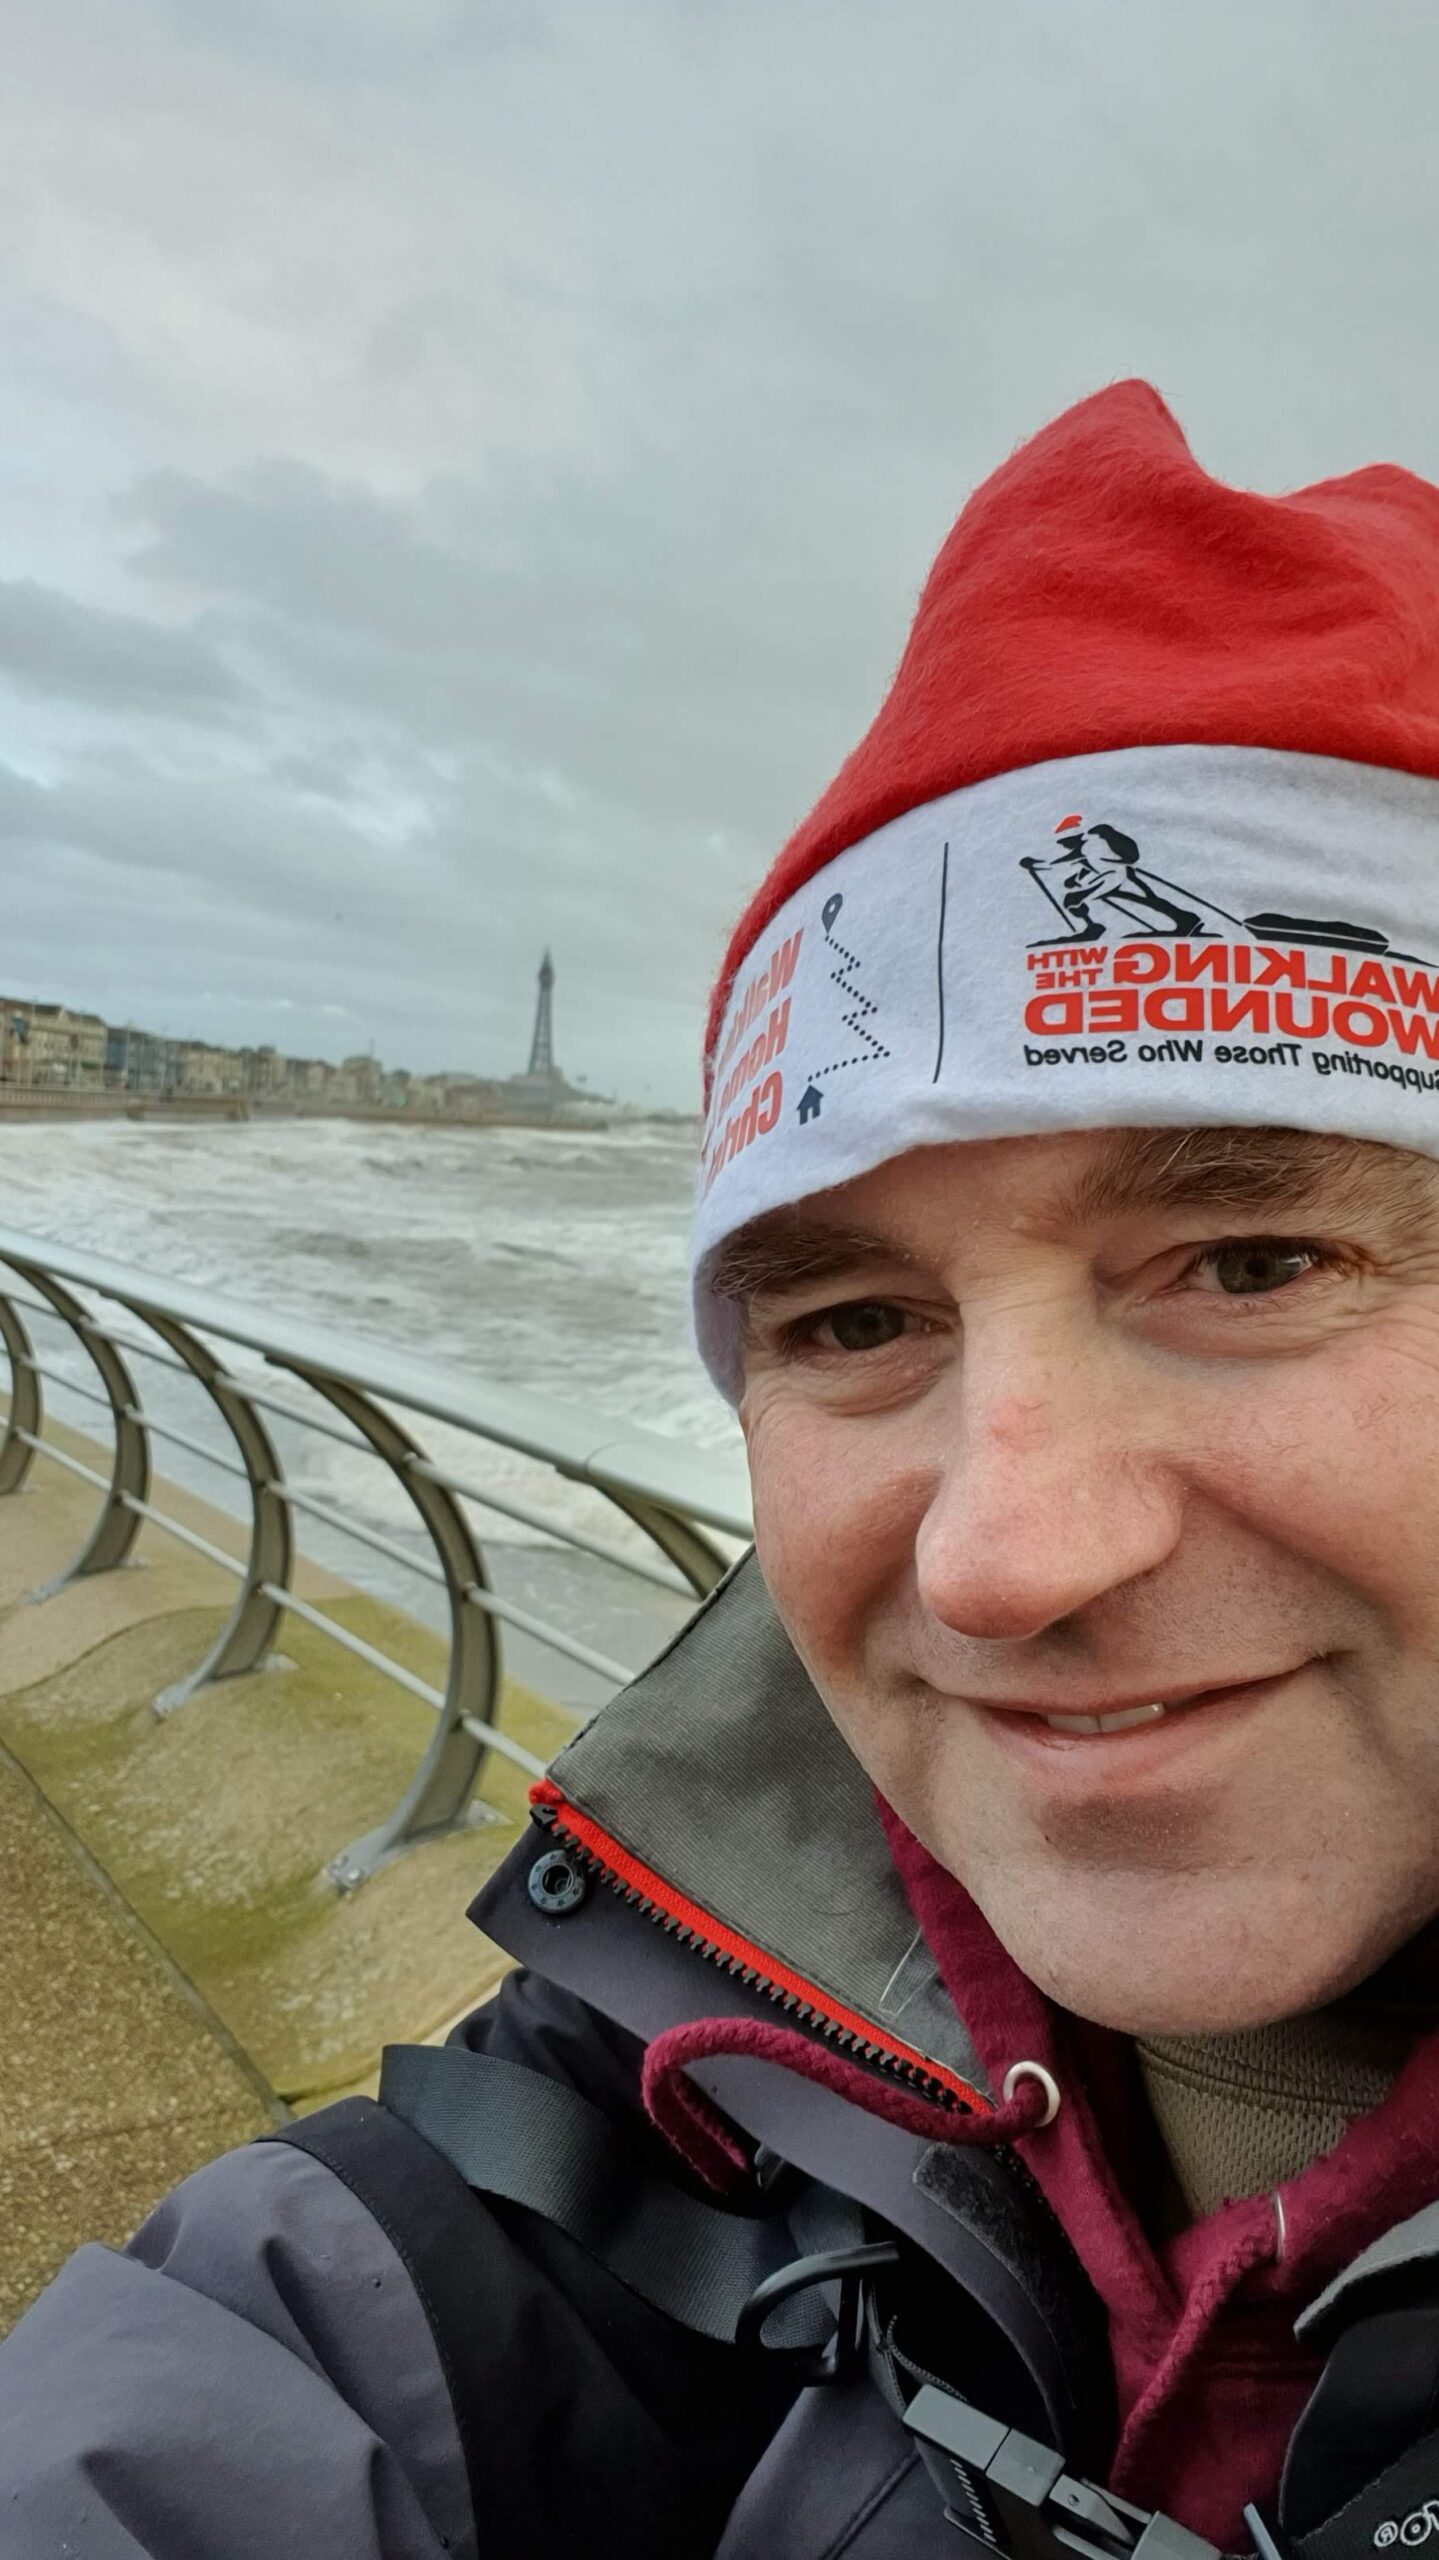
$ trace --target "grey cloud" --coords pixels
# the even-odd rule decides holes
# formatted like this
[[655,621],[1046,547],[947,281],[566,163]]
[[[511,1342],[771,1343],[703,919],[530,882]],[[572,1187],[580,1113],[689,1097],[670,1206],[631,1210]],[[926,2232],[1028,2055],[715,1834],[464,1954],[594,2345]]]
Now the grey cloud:
[[337,757],[312,750],[281,753],[272,759],[268,768],[268,779],[281,790],[291,789],[305,797],[316,797],[339,802],[353,801],[357,795],[359,778],[354,768]]
[[[50,787],[0,792],[0,832],[17,856],[41,855],[25,867],[27,915],[35,917],[41,889],[64,876],[60,856],[81,861],[92,887],[80,902],[52,904],[55,951],[74,996],[76,929],[108,979],[120,950],[130,963],[130,995],[104,999],[143,1019],[146,987],[175,972],[235,993],[235,1038],[256,1036],[238,997],[262,984],[291,998],[302,1020],[282,1035],[290,1047],[332,1045],[314,1015],[322,1000],[349,1000],[389,1057],[421,1069],[466,1061],[486,1072],[522,1064],[540,945],[552,941],[560,971],[559,1015],[562,1056],[598,1082],[682,1098],[696,1090],[698,1021],[732,901],[701,872],[658,899],[653,884],[673,862],[673,848],[649,835],[543,825],[521,788],[469,776],[405,833],[385,842],[354,827],[351,804],[306,802],[258,777],[186,788],[107,765]],[[129,931],[99,924],[118,901],[130,909]],[[654,1086],[656,1038],[664,1082]]]
[[108,711],[208,719],[246,698],[247,690],[212,647],[191,632],[169,628],[147,619],[86,604],[27,580],[0,582],[0,675],[22,690]]
[[13,946],[52,959],[78,1001],[196,1003],[246,1038],[272,1005],[291,1045],[324,1045],[346,1004],[395,1057],[499,1064],[521,1048],[537,948],[557,942],[564,1059],[602,1082],[690,1097],[700,1000],[728,915],[870,716],[900,649],[915,589],[966,488],[1042,418],[1107,377],[1140,370],[1160,381],[1210,467],[1256,486],[1286,486],[1384,454],[1439,472],[1435,349],[1422,321],[1439,220],[1427,109],[1439,63],[1433,12],[1394,0],[1382,41],[1346,0],[1192,0],[835,1],[687,0],[216,0],[20,1],[7,51],[5,184],[28,209],[0,295],[9,559],[33,578],[0,598],[17,663],[14,760],[50,780],[0,779],[0,834],[43,845]]
[[49,841],[48,814],[50,795],[46,787],[6,765],[0,763],[0,839],[20,843]]
[[384,502],[295,468],[258,468],[221,489],[170,474],[135,493],[155,532],[132,556],[141,574],[211,603],[215,624],[292,685],[461,750],[484,747],[563,776],[573,790],[682,830],[734,829],[764,848],[799,810],[851,736],[864,702],[840,640],[873,601],[885,656],[898,646],[902,623],[869,595],[865,564],[831,563],[824,584],[831,625],[816,632],[811,602],[799,613],[783,552],[737,553],[724,518],[697,505],[688,476],[657,461],[598,494],[554,479],[537,490],[521,481],[488,493],[452,481],[413,500]]
[[[89,1002],[160,1026],[234,1037],[330,1051],[335,1005],[344,1005],[391,1059],[426,1069],[465,1062],[496,1073],[522,1064],[541,938],[548,918],[560,971],[562,1054],[598,1082],[620,1061],[632,1090],[644,1077],[645,1042],[658,1036],[692,1078],[695,1022],[713,947],[696,915],[685,968],[659,971],[648,960],[657,847],[595,846],[579,834],[542,844],[518,801],[459,790],[406,837],[379,841],[327,806],[296,807],[287,789],[258,774],[225,785],[154,777],[139,760],[107,758],[46,787],[0,771],[0,846],[42,853],[26,896],[27,935],[53,936],[65,983],[76,994],[66,938],[79,918],[96,951]],[[512,882],[547,864],[550,894],[515,900]],[[7,978],[31,945],[26,934],[7,933]],[[204,988],[220,990],[219,1014],[197,1004]]]

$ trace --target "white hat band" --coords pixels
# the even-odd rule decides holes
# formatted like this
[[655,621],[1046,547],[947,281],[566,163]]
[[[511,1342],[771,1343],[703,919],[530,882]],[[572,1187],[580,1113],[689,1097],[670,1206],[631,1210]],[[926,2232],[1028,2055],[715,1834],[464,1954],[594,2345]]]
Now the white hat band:
[[763,1212],[843,1183],[912,1148],[953,1141],[1116,1126],[1279,1125],[1352,1135],[1439,1156],[1439,782],[1377,767],[1250,748],[1170,746],[1117,750],[1009,771],[907,813],[832,860],[781,909],[737,975],[717,1048],[703,1142],[693,1243],[696,1329],[702,1354],[725,1393],[738,1392],[733,1311],[709,1295],[704,1264],[718,1242]]

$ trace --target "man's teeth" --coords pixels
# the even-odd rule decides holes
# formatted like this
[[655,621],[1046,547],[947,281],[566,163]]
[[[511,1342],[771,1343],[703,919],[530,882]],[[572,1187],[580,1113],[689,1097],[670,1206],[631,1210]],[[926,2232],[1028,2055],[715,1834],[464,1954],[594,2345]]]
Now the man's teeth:
[[1056,1731],[1074,1734],[1095,1734],[1116,1732],[1156,1721],[1164,1717],[1168,1711],[1163,1702],[1153,1702],[1105,1716],[1066,1715],[1052,1714],[1045,1717],[1046,1724]]

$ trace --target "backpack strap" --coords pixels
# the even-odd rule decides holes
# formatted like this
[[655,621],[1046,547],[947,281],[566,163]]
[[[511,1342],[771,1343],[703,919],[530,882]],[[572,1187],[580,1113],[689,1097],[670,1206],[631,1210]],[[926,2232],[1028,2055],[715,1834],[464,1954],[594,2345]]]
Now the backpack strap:
[[452,2418],[472,2488],[480,2480],[491,2356],[483,2324],[474,2319],[473,2264],[455,2238],[473,2207],[465,2185],[447,2161],[418,2142],[408,2128],[367,2097],[345,2099],[257,2139],[284,2143],[316,2159],[345,2185],[384,2232],[399,2256],[426,2318],[450,2400]]
[[[650,2560],[713,2551],[733,2502],[787,2412],[797,2384],[784,2355],[751,2355],[662,2316],[609,2270],[603,2214],[626,2211],[626,2188],[598,2179],[588,2210],[589,2247],[547,2217],[545,2184],[528,2210],[522,2162],[497,2160],[492,2188],[478,2162],[473,2186],[430,2139],[387,2106],[360,2096],[339,2102],[263,2137],[305,2152],[343,2183],[391,2241],[428,2322],[483,2549],[517,2553],[542,2547],[557,2515],[583,2517],[589,2548]],[[485,2080],[485,2114],[503,2114],[509,2078]],[[643,2144],[635,2140],[628,2183],[640,2184]],[[783,2216],[767,2217],[778,2248]],[[543,2076],[506,2065],[525,2082]]]
[[[380,2105],[424,2138],[471,2189],[528,2207],[559,2228],[649,2306],[717,2343],[734,2344],[740,2316],[758,2289],[806,2254],[853,2250],[865,2237],[859,2207],[837,2193],[806,2180],[784,2208],[753,2214],[724,2209],[661,2177],[633,2135],[571,2086],[510,2060],[452,2045],[387,2047],[380,2082]],[[814,2287],[780,2300],[766,2324],[765,2346],[783,2349],[815,2348],[834,2330],[833,2313]]]

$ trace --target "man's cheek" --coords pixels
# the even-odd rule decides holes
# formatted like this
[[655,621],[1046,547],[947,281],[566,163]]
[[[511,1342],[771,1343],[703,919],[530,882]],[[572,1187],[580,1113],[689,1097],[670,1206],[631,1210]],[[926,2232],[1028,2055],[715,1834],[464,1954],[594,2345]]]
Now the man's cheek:
[[809,1658],[829,1657],[838,1641],[846,1602],[854,1596],[855,1539],[863,1530],[855,1515],[863,1502],[851,1456],[832,1424],[797,1405],[772,1399],[745,1416],[757,1550],[764,1576],[782,1620]]
[[872,1723],[875,1704],[875,1645],[912,1580],[913,1523],[898,1516],[883,1479],[876,1480],[871,1447],[847,1434],[797,1448],[755,1488],[756,1541],[760,1563],[779,1616],[808,1671],[851,1741],[854,1714]]
[[1393,1374],[1369,1374],[1356,1364],[1332,1380],[1325,1394],[1277,1398],[1258,1408],[1211,1469],[1194,1471],[1227,1513],[1291,1554],[1341,1579],[1353,1594],[1392,1613],[1393,1624],[1431,1626],[1437,1611],[1432,1559],[1439,1532],[1439,1414],[1426,1394],[1397,1391]]
[[829,1480],[822,1461],[813,1450],[802,1419],[770,1409],[749,1423],[746,1434],[752,1489],[756,1544],[772,1591],[779,1600],[778,1584],[816,1569],[818,1534],[823,1532],[828,1514]]

